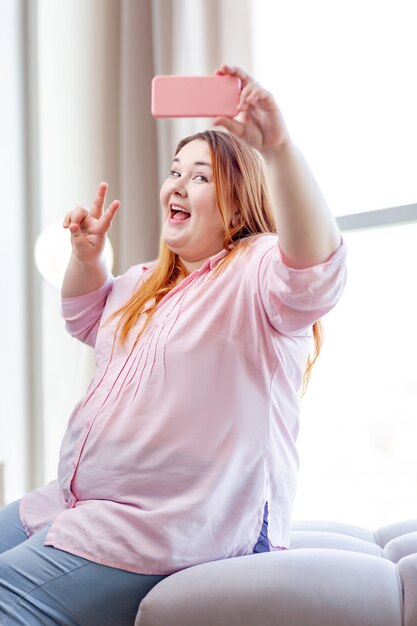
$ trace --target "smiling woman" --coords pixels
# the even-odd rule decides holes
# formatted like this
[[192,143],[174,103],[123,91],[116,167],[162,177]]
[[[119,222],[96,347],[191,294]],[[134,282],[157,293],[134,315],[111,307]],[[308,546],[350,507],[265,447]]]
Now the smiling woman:
[[346,247],[310,169],[290,137],[275,98],[241,69],[223,65],[216,73],[241,78],[239,113],[235,118],[216,118],[215,125],[228,129],[204,131],[181,141],[160,195],[164,215],[159,256],[155,261],[134,266],[115,278],[108,271],[103,258],[106,235],[121,205],[116,199],[106,207],[107,183],[100,183],[91,210],[79,205],[64,216],[63,225],[70,233],[72,252],[62,286],[62,309],[69,333],[95,350],[96,371],[85,394],[71,414],[61,448],[57,479],[0,510],[0,535],[4,544],[0,556],[0,609],[10,626],[20,623],[91,626],[91,614],[99,625],[131,626],[138,605],[148,590],[165,576],[199,563],[288,548],[298,465],[299,396],[310,367],[309,355],[313,346],[319,351],[319,319],[335,306],[344,290]]
[[208,143],[201,139],[196,139],[186,144],[177,152],[170,175],[161,188],[160,197],[164,218],[162,233],[162,240],[179,258],[188,272],[201,266],[206,259],[220,251],[223,247],[224,235],[224,223],[216,201],[216,193],[211,163],[211,157]]
[[[169,177],[162,186],[160,196],[162,206],[165,217],[162,229],[161,240],[160,262],[142,287],[116,315],[121,314],[122,329],[120,337],[123,344],[144,309],[148,316],[141,332],[145,330],[160,302],[172,288],[216,253],[229,252],[227,262],[250,241],[250,236],[277,232],[262,161],[256,154],[231,134],[217,131],[204,131],[183,139],[178,144],[173,164],[178,169],[172,169]],[[178,196],[190,213],[189,220],[178,222],[171,217],[173,204],[172,197],[178,203]],[[318,322],[312,326],[316,337]],[[180,160],[184,152],[185,160]],[[183,172],[181,164],[186,167]]]

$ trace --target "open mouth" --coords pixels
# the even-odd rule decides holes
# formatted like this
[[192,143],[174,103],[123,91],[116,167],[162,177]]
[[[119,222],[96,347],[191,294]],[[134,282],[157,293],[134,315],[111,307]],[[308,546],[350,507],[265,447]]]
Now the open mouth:
[[171,205],[170,208],[170,220],[176,222],[182,222],[187,220],[191,217],[190,212],[189,212],[185,209],[184,208],[177,205]]

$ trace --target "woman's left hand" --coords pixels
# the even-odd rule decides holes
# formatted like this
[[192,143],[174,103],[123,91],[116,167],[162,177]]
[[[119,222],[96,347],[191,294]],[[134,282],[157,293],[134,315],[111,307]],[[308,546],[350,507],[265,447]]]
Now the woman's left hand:
[[214,126],[222,125],[229,131],[245,141],[250,146],[262,152],[279,147],[290,138],[281,112],[272,94],[256,82],[240,68],[223,65],[215,73],[219,76],[225,75],[238,76],[241,80],[241,91],[238,114],[235,118],[218,117],[213,121]]

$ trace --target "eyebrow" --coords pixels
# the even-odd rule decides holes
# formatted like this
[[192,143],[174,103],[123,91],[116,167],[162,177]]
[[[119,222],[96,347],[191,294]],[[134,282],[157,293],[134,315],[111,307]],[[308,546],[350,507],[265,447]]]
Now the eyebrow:
[[[206,162],[202,161],[197,161],[192,165],[202,166],[206,166],[211,167],[211,163]],[[180,162],[180,159],[176,157],[175,157],[172,162]]]

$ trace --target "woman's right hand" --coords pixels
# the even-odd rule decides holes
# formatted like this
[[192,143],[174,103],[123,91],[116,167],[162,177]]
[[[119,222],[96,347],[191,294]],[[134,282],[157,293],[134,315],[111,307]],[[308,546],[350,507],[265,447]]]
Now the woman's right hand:
[[78,207],[66,214],[63,223],[63,228],[68,228],[71,234],[71,240],[73,255],[82,263],[90,265],[96,264],[99,260],[104,249],[106,234],[110,227],[113,219],[120,205],[120,200],[114,200],[107,209],[103,212],[103,208],[105,201],[108,185],[103,181],[99,186],[90,211],[82,207]]

